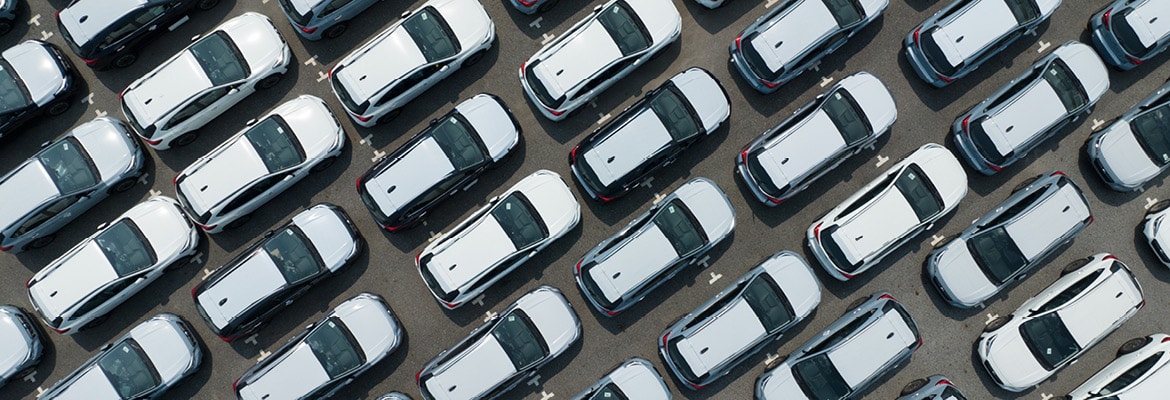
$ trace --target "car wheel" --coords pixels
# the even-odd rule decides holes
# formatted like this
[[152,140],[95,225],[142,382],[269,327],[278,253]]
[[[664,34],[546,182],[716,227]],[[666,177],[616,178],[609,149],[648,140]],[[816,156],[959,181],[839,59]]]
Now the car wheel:
[[282,74],[272,74],[262,79],[258,82],[255,87],[260,90],[270,89],[278,84],[282,77]]
[[136,53],[127,53],[121,55],[114,59],[112,64],[117,68],[125,68],[130,66],[136,62],[137,58]]
[[470,56],[463,62],[462,66],[471,66],[476,64],[481,61],[485,54],[487,50],[480,50]]
[[205,11],[215,7],[219,2],[219,0],[201,0],[197,5],[197,9]]
[[312,173],[317,173],[321,172],[325,170],[333,164],[336,160],[337,156],[332,156],[322,160],[311,168],[310,171]]
[[1165,210],[1170,207],[1170,199],[1166,199],[1155,203],[1147,210],[1147,214],[1157,213]]
[[197,139],[198,135],[196,132],[189,132],[180,136],[171,142],[171,146],[184,146],[188,145],[192,143]]
[[50,116],[56,116],[60,115],[64,113],[70,108],[71,104],[68,100],[59,100],[48,105],[46,109],[46,114]]
[[1125,342],[1121,345],[1117,352],[1117,356],[1120,356],[1132,353],[1140,349],[1150,342],[1152,338],[1146,337],[1139,338],[1135,338]]
[[39,237],[30,242],[24,249],[36,249],[44,247],[53,242],[55,235],[49,235],[47,236]]
[[1027,179],[1023,181],[1012,189],[1011,193],[1015,193],[1023,189],[1034,182],[1039,179],[1039,175]]
[[7,33],[11,31],[13,26],[11,21],[0,21],[0,35],[6,34]]
[[244,225],[250,220],[251,216],[249,213],[236,219],[229,223],[225,226],[225,230],[231,230],[236,229]]
[[551,0],[541,5],[537,8],[537,12],[543,13],[546,12],[552,8],[559,1],[557,0]]
[[130,178],[126,178],[118,182],[111,187],[111,193],[121,193],[131,189],[135,184],[138,179],[131,177]]
[[401,109],[395,109],[382,116],[377,119],[376,124],[383,124],[388,122],[396,118],[400,113]]
[[864,303],[870,298],[867,297],[862,297],[856,299],[847,306],[845,312],[848,312],[858,307]]
[[904,386],[900,393],[900,396],[906,396],[919,390],[923,388],[927,384],[927,380],[922,378],[918,378],[910,382]]
[[346,31],[348,27],[346,23],[339,23],[327,29],[323,32],[323,36],[328,39],[334,39],[342,35]]
[[1060,276],[1064,276],[1074,272],[1079,269],[1086,265],[1090,262],[1091,258],[1086,256],[1085,258],[1079,259],[1069,263],[1060,271]]
[[983,329],[984,332],[992,332],[997,330],[1005,326],[1008,321],[1012,320],[1010,315],[1006,317],[998,317],[989,322]]

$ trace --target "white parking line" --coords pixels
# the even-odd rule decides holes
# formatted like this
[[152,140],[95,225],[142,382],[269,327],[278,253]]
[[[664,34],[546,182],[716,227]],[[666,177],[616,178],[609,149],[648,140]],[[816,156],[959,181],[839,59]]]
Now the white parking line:
[[527,384],[531,386],[539,386],[540,384],[540,380],[541,376],[538,374],[528,381]]
[[214,271],[204,268],[203,270],[204,274],[202,279],[204,280]]
[[95,109],[95,113],[97,116],[99,118],[107,116],[109,114],[106,112],[101,110]]
[[359,141],[360,144],[367,145],[372,147],[372,139],[374,135],[371,133],[364,137]]
[[479,306],[483,306],[483,302],[485,298],[485,294],[482,294],[476,298],[471,303]]
[[93,101],[94,93],[90,92],[86,97],[81,100],[81,104],[88,104],[93,103]]
[[1146,203],[1144,207],[1144,209],[1149,210],[1154,204],[1158,202],[1158,198],[1153,198],[1147,197],[1146,199]]
[[822,79],[819,86],[823,88],[832,83],[834,79],[831,77],[827,77],[827,76],[823,78]]
[[551,392],[547,392],[543,391],[541,393],[541,400],[548,400],[556,396],[555,395],[555,394]]
[[42,32],[42,40],[46,41],[53,36],[53,32],[43,31]]
[[656,204],[660,202],[665,196],[659,193],[656,193],[653,200],[653,204]]
[[945,236],[935,235],[932,236],[931,246],[936,248],[938,244],[945,239]]
[[1054,394],[1042,393],[1041,393],[1041,400],[1049,400],[1056,396],[1052,395]]
[[494,312],[489,310],[490,311],[485,312],[484,322],[486,322],[490,320],[495,317],[498,314]]
[[30,18],[29,22],[28,20],[28,25],[31,26],[33,25],[40,26],[40,24],[39,20],[41,16],[41,14],[37,14]]
[[1040,46],[1037,52],[1040,53],[1044,52],[1051,44],[1050,42],[1039,41]]
[[986,321],[985,322],[985,326],[988,325],[994,320],[999,317],[997,314],[988,313],[987,316],[988,317]]
[[36,397],[38,398],[42,396],[45,391],[46,390],[39,386],[37,388],[37,393]]
[[432,231],[429,233],[428,243],[432,242],[437,239],[440,235]]
[[713,284],[720,279],[723,275],[721,274],[717,274],[713,272],[710,273],[711,279],[709,280],[709,284]]
[[611,118],[611,115],[607,113],[603,114],[599,113],[599,119],[597,122],[598,125],[600,125]]
[[530,23],[529,26],[538,29],[542,28],[541,27],[541,23],[543,19],[543,17],[538,17],[538,18]]
[[777,3],[780,0],[768,0],[765,5],[766,10],[768,8],[769,8]]
[[387,155],[387,153],[379,150],[375,150],[374,155],[374,157],[370,160],[374,163],[376,163]]
[[1094,131],[1098,130],[1105,122],[1105,121],[1097,119],[1093,119],[1093,125],[1091,126],[1091,130]]
[[319,65],[316,60],[317,60],[317,55],[314,55],[308,59],[304,62],[304,65],[309,66],[314,66]]
[[158,196],[162,194],[162,192],[158,190],[153,189],[149,190],[150,197]]
[[886,163],[889,159],[889,157],[884,157],[878,154],[877,159],[878,157],[878,162],[876,163],[876,167],[880,167]]
[[262,361],[270,355],[271,355],[271,353],[263,350],[260,350],[258,360],[256,361]]
[[541,44],[542,46],[546,44],[550,41],[556,38],[556,36],[546,33],[542,35],[542,39]]

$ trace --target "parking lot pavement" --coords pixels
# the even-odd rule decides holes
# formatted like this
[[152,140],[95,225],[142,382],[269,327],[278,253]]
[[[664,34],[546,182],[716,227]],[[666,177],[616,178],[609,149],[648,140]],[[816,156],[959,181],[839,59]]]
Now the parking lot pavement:
[[[601,2],[563,1],[543,16],[525,16],[512,9],[507,0],[483,0],[497,28],[498,41],[479,65],[460,71],[405,107],[401,116],[386,126],[359,128],[344,118],[349,143],[340,160],[323,173],[313,175],[256,212],[245,227],[209,237],[190,264],[164,277],[114,311],[105,324],[73,336],[53,335],[43,363],[32,378],[9,383],[0,392],[5,399],[33,398],[136,323],[165,310],[190,320],[209,351],[200,370],[169,393],[166,398],[233,399],[231,384],[243,371],[343,300],[364,290],[384,295],[406,328],[407,340],[398,351],[341,391],[338,399],[371,398],[394,389],[418,396],[413,377],[424,363],[531,288],[545,283],[562,289],[582,319],[584,339],[508,396],[517,399],[569,398],[625,359],[636,356],[650,360],[665,374],[655,341],[666,326],[709,298],[768,255],[788,248],[813,259],[801,242],[807,225],[916,147],[928,142],[950,144],[948,128],[956,117],[1066,40],[1089,41],[1086,22],[1105,0],[1066,0],[1036,36],[1027,36],[969,76],[944,89],[932,89],[915,76],[900,50],[903,35],[947,1],[893,0],[883,16],[813,70],[769,95],[756,94],[728,64],[727,46],[739,31],[773,5],[773,1],[739,0],[710,11],[688,0],[674,0],[683,17],[682,40],[564,122],[548,122],[524,97],[515,70],[549,38],[563,31]],[[868,274],[843,284],[817,269],[825,290],[819,309],[804,323],[713,385],[696,393],[667,378],[674,395],[692,399],[748,399],[768,354],[788,354],[837,317],[851,300],[884,289],[902,301],[919,324],[926,343],[911,361],[866,398],[892,399],[910,379],[944,373],[973,399],[1016,397],[1034,399],[1064,394],[1109,362],[1118,346],[1127,339],[1170,329],[1164,317],[1170,309],[1170,275],[1144,243],[1137,228],[1147,205],[1170,194],[1160,179],[1139,194],[1111,192],[1089,166],[1081,145],[1094,126],[1114,118],[1163,83],[1170,70],[1165,54],[1130,72],[1110,71],[1112,86],[1089,117],[1073,124],[1020,162],[989,178],[968,170],[971,190],[955,212],[903,247]],[[580,139],[668,77],[691,66],[705,67],[725,85],[733,104],[730,122],[700,142],[646,186],[608,205],[591,202],[570,182],[582,205],[582,224],[491,289],[478,302],[447,312],[431,299],[411,261],[434,234],[447,230],[496,193],[538,169],[551,169],[571,181],[566,155]],[[217,23],[250,10],[270,16],[293,49],[296,67],[273,89],[255,94],[200,130],[200,139],[184,148],[154,153],[145,184],[110,198],[73,222],[47,248],[0,257],[0,303],[31,307],[21,283],[103,223],[154,193],[174,196],[172,178],[187,165],[275,105],[305,93],[323,98],[337,113],[342,109],[323,78],[335,62],[420,2],[381,1],[361,16],[340,39],[311,42],[298,39],[273,0],[224,0],[147,47],[133,67],[95,73],[74,57],[88,85],[63,117],[32,123],[0,147],[0,170],[7,171],[34,152],[39,145],[98,115],[120,116],[118,92]],[[1032,390],[1017,395],[998,389],[978,364],[971,345],[991,316],[1009,314],[1023,301],[1051,283],[1065,263],[1098,252],[1111,252],[1129,264],[1146,291],[1147,307],[1078,362]],[[1055,169],[1068,173],[1088,194],[1096,221],[1062,253],[1028,279],[970,312],[947,306],[928,285],[921,270],[932,243],[954,235],[1007,196],[1010,188],[1026,178]],[[369,249],[343,272],[312,291],[252,337],[230,343],[219,342],[199,317],[188,293],[206,274],[299,210],[323,201],[340,205],[354,217]],[[359,174],[457,102],[481,92],[497,94],[512,108],[524,131],[515,155],[466,193],[434,210],[423,225],[402,233],[384,234],[367,214],[352,185]],[[623,315],[611,319],[591,310],[574,283],[570,269],[581,255],[649,206],[653,199],[697,175],[713,179],[726,191],[738,213],[735,234],[715,251],[706,266],[687,269]],[[870,70],[890,87],[897,99],[899,120],[875,148],[853,157],[804,193],[772,210],[757,203],[732,174],[733,159],[744,145],[840,78],[860,70]],[[0,42],[6,48],[26,39],[43,39],[64,47],[53,16],[67,0],[34,0],[22,10],[22,22]]]

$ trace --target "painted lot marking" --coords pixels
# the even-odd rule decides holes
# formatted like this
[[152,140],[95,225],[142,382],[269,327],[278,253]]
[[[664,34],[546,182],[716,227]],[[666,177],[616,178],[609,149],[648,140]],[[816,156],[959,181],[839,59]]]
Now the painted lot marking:
[[713,272],[710,273],[711,279],[709,280],[709,284],[713,284],[720,279],[724,275],[720,274],[717,274]]
[[889,157],[884,157],[880,155],[877,156],[878,161],[875,166],[877,167],[881,167],[883,165],[888,161],[889,161]]
[[1144,205],[1144,209],[1149,210],[1152,206],[1158,202],[1158,198],[1153,198],[1147,197],[1146,200],[1146,204]]
[[1039,41],[1040,46],[1037,52],[1040,53],[1044,52],[1047,48],[1051,46],[1050,42]]

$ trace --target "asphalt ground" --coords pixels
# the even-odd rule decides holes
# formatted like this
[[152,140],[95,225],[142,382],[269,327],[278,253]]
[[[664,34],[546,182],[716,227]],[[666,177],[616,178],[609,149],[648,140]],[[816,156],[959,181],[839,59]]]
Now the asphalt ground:
[[[525,292],[545,283],[562,289],[582,320],[583,340],[540,371],[540,378],[509,393],[510,398],[543,399],[572,397],[622,361],[635,356],[651,360],[662,374],[666,371],[656,351],[657,338],[669,323],[701,304],[767,256],[786,248],[813,259],[801,242],[807,225],[909,152],[930,141],[955,149],[947,135],[952,120],[1068,39],[1088,42],[1087,18],[1108,3],[1103,0],[1066,0],[1036,36],[1025,36],[995,59],[945,89],[932,89],[914,75],[900,49],[903,36],[946,2],[940,0],[893,0],[884,15],[819,65],[771,95],[760,95],[747,86],[728,63],[727,44],[770,5],[759,0],[740,0],[710,11],[688,0],[674,0],[683,18],[682,40],[563,123],[546,121],[523,95],[515,70],[549,38],[567,29],[599,2],[563,1],[547,14],[529,17],[513,10],[506,0],[485,0],[500,39],[480,64],[458,72],[405,107],[401,116],[386,126],[358,128],[342,116],[349,142],[337,164],[301,182],[259,210],[243,228],[207,237],[191,265],[168,274],[115,310],[104,324],[73,336],[53,334],[43,362],[32,377],[0,388],[0,399],[33,398],[134,325],[160,312],[173,312],[192,322],[208,351],[199,371],[166,394],[166,398],[231,399],[231,383],[257,360],[348,297],[365,290],[385,296],[404,325],[408,338],[395,353],[338,393],[341,399],[371,398],[395,389],[418,396],[413,377],[423,364],[481,323],[487,311],[500,311]],[[1066,393],[1113,359],[1114,352],[1126,339],[1169,330],[1165,316],[1170,306],[1170,274],[1145,244],[1138,228],[1147,205],[1170,194],[1159,178],[1140,193],[1113,193],[1090,168],[1081,145],[1097,122],[1111,120],[1161,85],[1169,70],[1165,54],[1130,72],[1110,71],[1111,87],[1089,118],[1073,124],[1018,163],[989,178],[968,170],[970,191],[957,210],[858,279],[841,284],[817,268],[824,290],[819,309],[805,322],[711,386],[695,393],[666,377],[676,397],[696,399],[749,399],[767,355],[788,354],[837,318],[852,299],[885,290],[903,302],[920,326],[926,343],[905,366],[865,398],[892,399],[907,381],[933,374],[946,374],[971,398],[1042,398]],[[652,184],[608,205],[590,201],[570,182],[583,207],[581,224],[490,290],[480,303],[445,312],[428,294],[411,260],[433,234],[449,229],[498,192],[538,169],[551,169],[571,181],[566,155],[589,132],[674,74],[692,66],[707,68],[724,84],[733,102],[731,120],[654,177]],[[360,16],[339,39],[308,43],[296,36],[274,1],[225,0],[144,48],[137,63],[127,69],[93,72],[75,57],[87,84],[66,115],[29,124],[0,146],[0,170],[7,171],[36,151],[39,145],[105,112],[121,117],[116,93],[185,46],[191,38],[242,12],[258,11],[273,19],[294,50],[294,67],[275,88],[254,94],[200,130],[200,138],[188,147],[153,153],[146,184],[106,200],[62,230],[48,248],[0,257],[0,302],[31,308],[22,285],[33,273],[111,219],[154,193],[175,195],[171,179],[180,170],[274,106],[305,93],[324,98],[339,113],[343,110],[322,77],[339,59],[421,2],[381,2]],[[1130,265],[1144,289],[1148,304],[1136,316],[1073,364],[1032,390],[1017,394],[1000,390],[980,368],[972,346],[990,315],[1005,315],[1055,280],[1062,265],[1097,252],[1111,252]],[[927,284],[922,265],[937,238],[951,237],[1001,201],[1019,181],[1056,168],[1069,174],[1088,194],[1096,220],[1073,244],[1025,281],[988,301],[985,309],[963,311],[947,306]],[[197,282],[265,232],[304,208],[322,202],[339,204],[353,216],[369,248],[353,264],[306,295],[249,339],[225,344],[212,335],[195,310],[188,292]],[[375,161],[462,100],[482,92],[497,94],[512,108],[524,130],[522,142],[502,167],[485,175],[471,190],[437,208],[423,225],[403,233],[384,234],[371,219],[354,191],[353,181]],[[618,318],[609,318],[592,311],[576,287],[570,270],[580,256],[649,206],[653,199],[697,175],[713,179],[726,191],[738,214],[735,234],[713,251],[707,268],[690,267]],[[774,209],[761,206],[733,176],[733,159],[745,144],[836,81],[859,70],[869,70],[893,89],[900,117],[874,150],[859,153],[799,196]],[[16,29],[0,39],[3,48],[34,37],[65,47],[52,16],[67,0],[37,0],[23,6]]]

